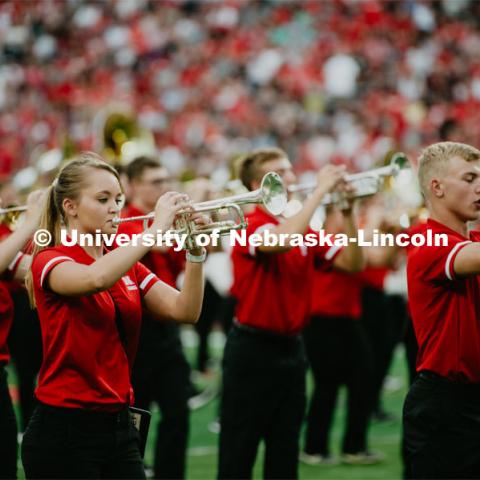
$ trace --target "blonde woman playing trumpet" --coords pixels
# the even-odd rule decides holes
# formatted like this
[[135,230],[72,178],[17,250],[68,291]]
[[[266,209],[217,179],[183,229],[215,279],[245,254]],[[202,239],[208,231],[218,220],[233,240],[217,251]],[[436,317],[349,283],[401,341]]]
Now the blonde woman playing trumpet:
[[[40,226],[52,232],[52,243],[46,248],[36,248],[28,285],[30,296],[37,307],[42,331],[44,357],[35,394],[39,403],[25,432],[22,448],[22,459],[27,478],[145,478],[139,447],[138,433],[132,423],[128,407],[135,399],[130,382],[130,372],[136,353],[143,307],[157,316],[180,322],[195,323],[200,313],[203,294],[203,268],[201,262],[187,261],[183,289],[178,291],[164,283],[138,261],[150,250],[139,241],[107,252],[102,244],[89,247],[60,245],[59,240],[60,229],[65,228],[70,237],[75,229],[79,233],[93,233],[98,230],[106,234],[115,234],[116,228],[111,221],[118,215],[123,198],[117,172],[96,154],[86,152],[63,167],[49,191]],[[146,233],[168,230],[177,212],[189,206],[188,197],[175,192],[167,192],[157,201],[153,223]],[[201,250],[192,250],[193,259],[200,258]]]

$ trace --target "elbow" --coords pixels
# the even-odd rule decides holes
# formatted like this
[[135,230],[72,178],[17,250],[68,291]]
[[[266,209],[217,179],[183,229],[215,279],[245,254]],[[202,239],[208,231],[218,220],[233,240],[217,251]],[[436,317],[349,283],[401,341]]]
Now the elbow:
[[202,302],[198,305],[192,305],[187,302],[186,304],[182,302],[177,307],[175,312],[172,317],[176,322],[184,324],[189,324],[193,325],[197,323],[199,319],[201,312],[202,306]]
[[193,316],[191,316],[187,318],[185,323],[191,324],[194,325],[198,322],[200,315],[200,313],[197,314]]
[[366,264],[364,256],[360,253],[359,255],[352,255],[340,260],[340,266],[339,264],[340,269],[348,273],[358,273],[364,270]]
[[351,262],[351,268],[350,272],[353,273],[358,273],[364,270],[366,266],[365,258],[361,254],[359,258],[354,258]]
[[354,259],[352,263],[352,273],[356,273],[360,272],[366,268],[367,264],[364,255],[359,255],[359,257]]
[[189,324],[193,325],[197,323],[200,317],[201,311],[201,309],[198,310],[193,312],[189,312],[184,315],[182,320],[180,321],[183,323]]
[[112,286],[108,281],[106,276],[102,273],[93,271],[95,272],[92,272],[91,279],[89,283],[91,284],[91,290],[93,293],[97,293],[106,290]]

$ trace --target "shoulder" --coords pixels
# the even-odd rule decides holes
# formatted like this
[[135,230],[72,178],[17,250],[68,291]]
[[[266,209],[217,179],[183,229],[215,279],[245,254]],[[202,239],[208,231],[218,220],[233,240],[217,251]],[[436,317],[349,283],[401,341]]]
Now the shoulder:
[[55,247],[47,248],[39,252],[33,257],[31,269],[32,269],[32,274],[35,282],[38,282],[41,287],[43,281],[47,275],[52,269],[55,266],[66,261],[71,261],[76,262],[78,259],[78,254],[73,247],[57,246]]

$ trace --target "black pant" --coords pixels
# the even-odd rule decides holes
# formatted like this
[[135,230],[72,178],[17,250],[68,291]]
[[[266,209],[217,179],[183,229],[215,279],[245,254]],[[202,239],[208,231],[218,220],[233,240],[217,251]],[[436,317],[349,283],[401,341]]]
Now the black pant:
[[300,337],[291,338],[248,332],[233,326],[229,333],[224,353],[223,368],[223,387],[221,403],[221,423],[218,478],[228,478],[243,479],[251,477],[259,443],[263,440],[265,444],[264,478],[288,479],[297,478],[299,435],[305,407],[305,377],[306,363],[302,341]]
[[9,479],[17,477],[17,428],[16,419],[8,389],[7,377],[7,373],[4,366],[0,364],[0,478],[7,478]]
[[418,479],[429,478],[480,478],[480,384],[472,385],[455,384],[430,372],[421,372],[417,376],[409,391],[405,401],[403,413],[404,439],[404,450],[406,462],[406,477]]
[[371,382],[372,364],[372,355],[362,324],[350,318],[328,317],[313,317],[304,334],[307,354],[313,374],[315,383],[309,409],[306,434],[305,451],[310,454],[329,455],[329,436],[339,388],[342,384],[346,384],[348,391],[348,405],[346,429],[344,434],[342,450],[345,453],[355,453],[367,450],[367,430],[372,400],[372,386]]
[[202,310],[198,321],[195,325],[195,329],[198,335],[199,343],[197,353],[197,369],[202,372],[206,371],[209,358],[208,345],[208,337],[214,323],[220,316],[225,300],[216,290],[210,282],[206,279]]
[[139,434],[131,422],[127,408],[118,413],[94,412],[78,409],[69,409],[53,407],[40,404],[34,411],[23,438],[22,447],[22,460],[27,479],[34,478],[61,478],[96,479],[101,478],[124,479],[145,479],[145,474],[139,450]]
[[190,368],[183,351],[179,335],[178,325],[171,323],[161,323],[148,319],[144,319],[138,351],[133,371],[132,382],[135,394],[135,406],[145,409],[149,409],[152,402],[156,402],[161,410],[161,420],[157,426],[154,466],[155,478],[182,479],[185,475],[186,453],[189,429],[189,415],[188,400],[191,392],[190,373]]
[[21,417],[21,430],[24,431],[29,421],[31,415],[35,406],[34,393],[36,378],[40,368],[42,359],[42,343],[40,326],[36,310],[31,309],[26,291],[22,289],[11,294],[14,304],[14,319],[8,340],[12,361],[17,376]]
[[362,295],[363,305],[363,311],[362,320],[367,336],[371,345],[373,355],[372,390],[373,394],[372,409],[376,410],[381,409],[381,395],[385,378],[388,373],[392,361],[395,348],[402,338],[407,319],[407,314],[405,300],[400,295],[387,295],[382,291],[371,288],[365,288]]
[[408,372],[409,382],[410,386],[412,384],[416,376],[416,359],[418,352],[418,346],[411,318],[408,318],[405,327],[403,339],[405,350],[406,355]]

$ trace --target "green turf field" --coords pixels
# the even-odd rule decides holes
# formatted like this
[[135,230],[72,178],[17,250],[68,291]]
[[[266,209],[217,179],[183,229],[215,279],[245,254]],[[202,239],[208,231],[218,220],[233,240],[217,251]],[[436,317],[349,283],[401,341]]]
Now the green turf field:
[[[381,464],[373,466],[311,466],[300,464],[300,479],[397,479],[401,477],[402,466],[400,456],[401,409],[406,391],[407,377],[403,351],[400,347],[396,353],[390,374],[390,378],[383,396],[384,405],[387,411],[394,413],[397,417],[396,421],[387,424],[372,423],[370,430],[370,448],[382,451],[386,456],[385,461]],[[190,444],[187,465],[187,478],[192,480],[199,479],[214,479],[216,475],[217,449],[218,435],[210,432],[207,425],[215,419],[218,406],[218,398],[204,406],[192,412],[191,421]],[[336,413],[334,427],[332,434],[332,447],[334,453],[338,453],[343,429],[345,411],[344,404],[344,395],[342,394]],[[147,464],[152,463],[155,432],[154,426],[159,413],[153,408],[153,417],[146,457]],[[262,478],[262,450],[260,450],[255,469],[254,478]],[[187,352],[189,357],[193,359],[194,351],[194,343],[187,334]],[[220,342],[216,340],[212,346],[213,354],[218,358],[221,352]],[[19,478],[24,478],[21,466],[19,466]]]

